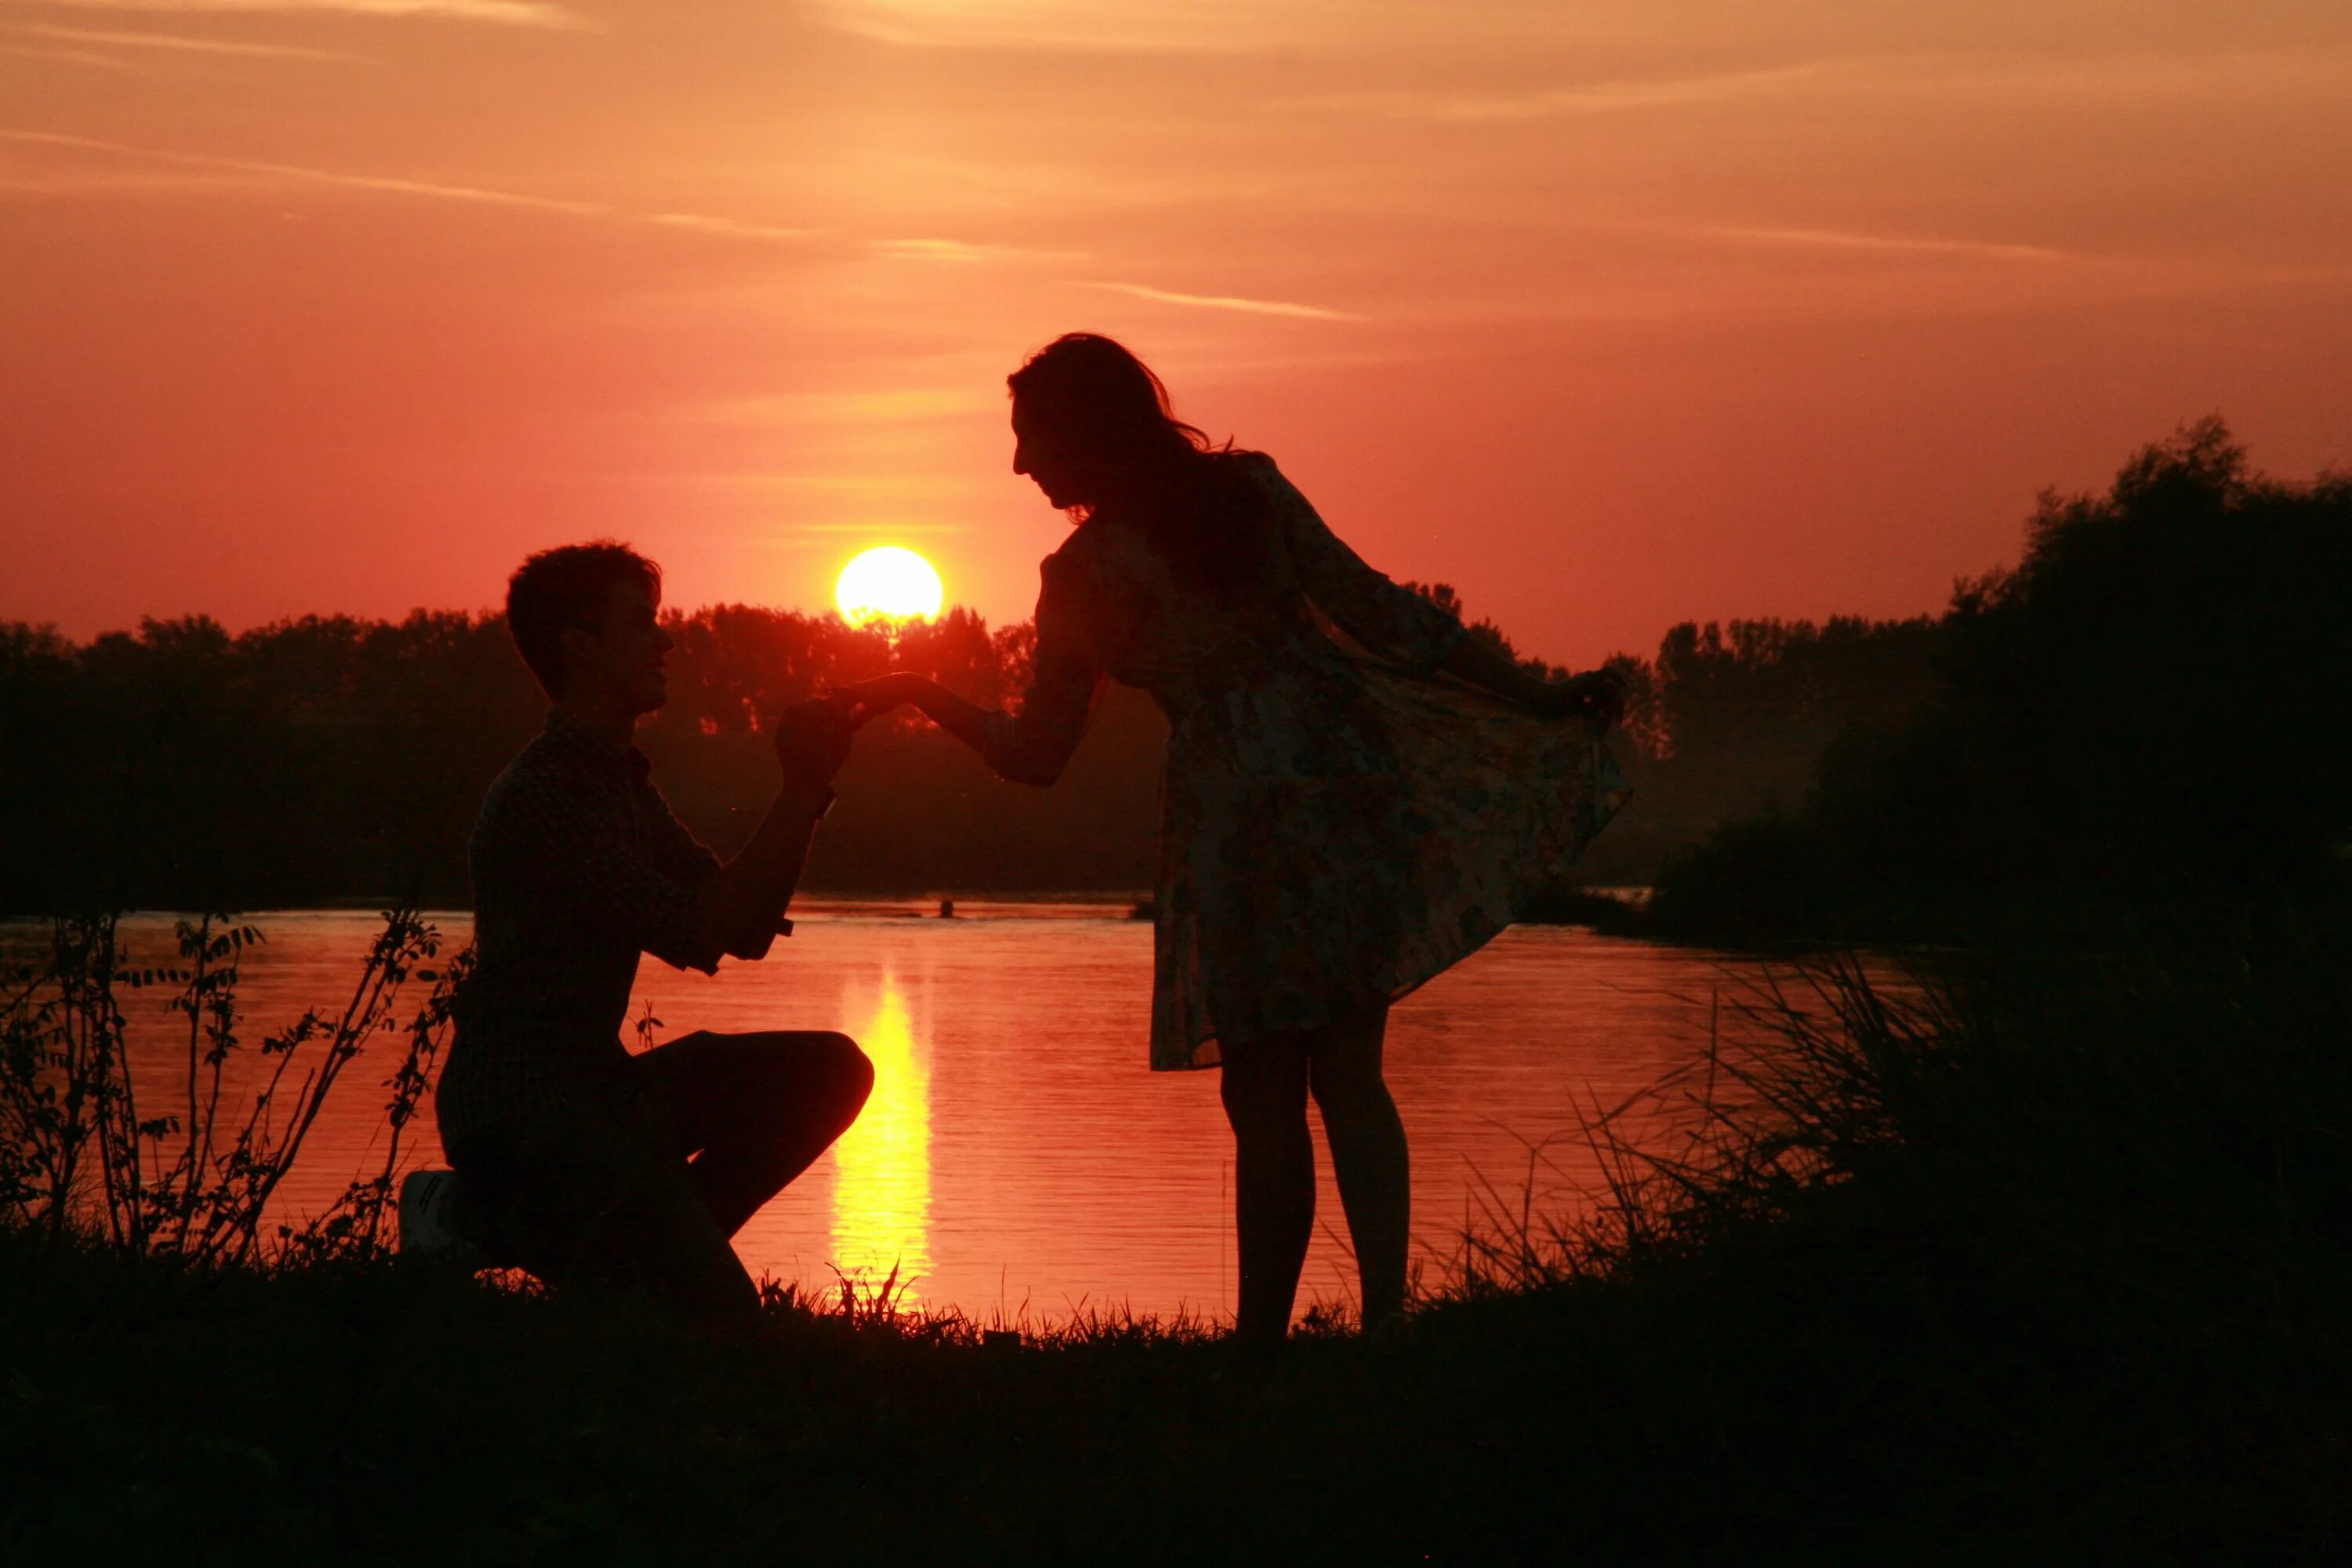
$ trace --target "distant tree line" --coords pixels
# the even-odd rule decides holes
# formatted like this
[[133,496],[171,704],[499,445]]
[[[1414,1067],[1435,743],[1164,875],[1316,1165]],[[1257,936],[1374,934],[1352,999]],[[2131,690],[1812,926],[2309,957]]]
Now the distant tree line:
[[[206,616],[157,622],[75,643],[44,627],[0,624],[0,913],[118,901],[142,907],[277,907],[415,897],[432,906],[466,902],[465,840],[484,788],[539,726],[544,704],[495,615],[420,611],[397,623],[310,616],[232,635]],[[1637,789],[1635,803],[1597,844],[1584,868],[1593,882],[1641,882],[1719,825],[1801,794],[1826,743],[1850,725],[1887,729],[1934,689],[1939,625],[1836,618],[1824,625],[1764,620],[1675,626],[1652,659],[1615,658],[1634,696],[1617,746]],[[1070,771],[1051,792],[1003,784],[961,745],[908,717],[862,735],[809,868],[812,889],[851,892],[1127,890],[1150,884],[1164,721],[1143,694],[1112,686]],[[775,777],[762,720],[785,703],[898,664],[924,670],[982,703],[1013,703],[1027,681],[1034,629],[1026,622],[996,628],[961,608],[891,639],[827,616],[730,604],[667,614],[671,701],[639,734],[679,816],[723,854],[745,837]],[[1500,628],[1475,620],[1473,632],[1518,658]],[[1454,590],[1437,584],[1419,590],[1460,615]]]
[[1824,749],[1811,788],[1785,808],[1727,826],[1666,867],[1655,910],[1666,930],[1714,937],[1943,933],[2041,889],[2053,906],[2220,907],[2342,888],[2352,857],[2352,477],[2332,475],[2298,486],[2255,476],[2221,422],[2209,418],[2133,457],[2104,496],[2043,497],[2017,566],[1960,584],[1933,635],[1940,677],[1906,721],[1852,728]]

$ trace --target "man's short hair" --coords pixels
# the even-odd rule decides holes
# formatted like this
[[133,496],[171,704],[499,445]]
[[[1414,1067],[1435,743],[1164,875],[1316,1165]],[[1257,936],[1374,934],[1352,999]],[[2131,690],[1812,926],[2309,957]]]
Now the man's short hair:
[[509,579],[506,611],[509,629],[523,660],[551,699],[562,698],[565,678],[561,634],[566,627],[593,630],[601,625],[616,586],[631,584],[642,587],[649,597],[658,601],[661,585],[660,567],[623,543],[609,539],[558,547],[530,555]]

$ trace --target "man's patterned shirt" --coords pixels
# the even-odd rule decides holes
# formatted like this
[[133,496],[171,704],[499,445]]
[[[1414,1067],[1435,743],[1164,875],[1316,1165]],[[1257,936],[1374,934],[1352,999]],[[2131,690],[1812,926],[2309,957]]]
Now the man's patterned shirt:
[[627,1054],[619,1041],[641,952],[679,967],[713,972],[722,953],[702,937],[699,891],[719,863],[677,819],[648,776],[650,763],[635,746],[618,747],[561,714],[551,714],[543,732],[523,750],[488,789],[469,844],[478,965],[456,1000],[457,1035],[436,1103],[445,1147],[517,1118],[560,1113],[615,1083]]

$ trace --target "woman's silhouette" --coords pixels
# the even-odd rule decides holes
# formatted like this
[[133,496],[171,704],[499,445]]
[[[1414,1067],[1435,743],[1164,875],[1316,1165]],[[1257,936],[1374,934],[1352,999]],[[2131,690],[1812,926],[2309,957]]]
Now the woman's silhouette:
[[1315,1185],[1306,1104],[1319,1108],[1358,1261],[1367,1328],[1398,1312],[1404,1294],[1409,1204],[1407,1141],[1381,1069],[1388,1005],[1495,936],[1530,896],[1553,887],[1624,795],[1601,735],[1622,701],[1613,679],[1599,672],[1556,683],[1535,679],[1349,552],[1264,454],[1213,448],[1200,430],[1174,419],[1159,379],[1117,342],[1079,332],[1053,342],[1010,377],[1015,467],[1078,522],[1071,538],[1043,563],[1033,682],[1017,716],[982,709],[909,672],[855,687],[870,713],[911,702],[1015,782],[1050,785],[1065,767],[1105,677],[1148,689],[1172,724],[1163,790],[1150,1065],[1159,1071],[1223,1065],[1223,1100],[1234,1133],[1241,1288],[1237,1332],[1263,1344],[1286,1334],[1312,1227]]

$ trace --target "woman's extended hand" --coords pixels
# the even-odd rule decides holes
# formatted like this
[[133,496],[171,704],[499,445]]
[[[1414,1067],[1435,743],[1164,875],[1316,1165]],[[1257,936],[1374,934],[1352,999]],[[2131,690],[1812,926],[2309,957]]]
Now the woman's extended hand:
[[857,725],[905,705],[913,705],[931,721],[985,755],[991,753],[994,724],[1004,716],[970,702],[931,679],[912,671],[896,671],[881,677],[833,689],[827,694],[850,705]]
[[1536,709],[1546,717],[1563,718],[1578,716],[1590,717],[1607,726],[1622,721],[1627,698],[1624,681],[1615,673],[1605,668],[1590,671],[1548,684]]

